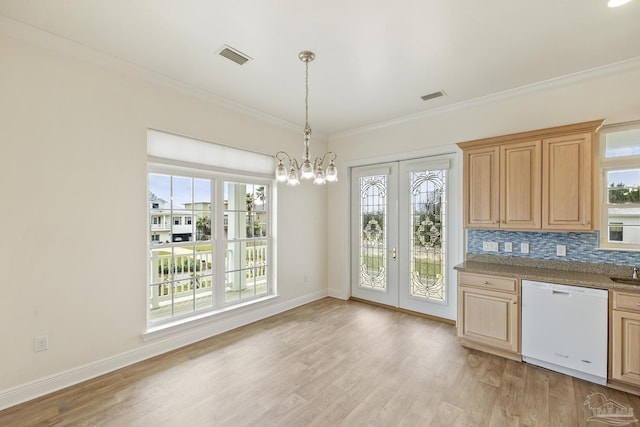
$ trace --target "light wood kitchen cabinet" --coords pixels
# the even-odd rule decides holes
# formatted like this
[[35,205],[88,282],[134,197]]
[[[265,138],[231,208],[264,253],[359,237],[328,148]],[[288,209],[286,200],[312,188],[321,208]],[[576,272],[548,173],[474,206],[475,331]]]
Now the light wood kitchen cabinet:
[[464,192],[465,206],[465,226],[476,228],[498,228],[509,229],[540,228],[541,221],[540,206],[541,173],[540,169],[541,149],[541,141],[527,141],[518,143],[467,150],[464,154],[464,181],[467,185]]
[[591,222],[592,162],[592,134],[588,133],[578,134],[546,139],[543,142],[543,192],[544,196],[542,200],[542,228],[558,230],[592,230]]
[[467,228],[576,231],[592,230],[592,156],[594,134],[604,121],[599,120],[590,122],[458,143],[463,152],[463,200],[464,224]]
[[499,193],[500,189],[499,180],[500,166],[498,161],[500,152],[498,147],[485,147],[477,149],[471,149],[464,152],[464,162],[463,178],[466,185],[464,189],[465,227],[484,228],[499,228],[500,202]]
[[540,228],[541,222],[541,172],[540,168],[541,156],[541,141],[535,140],[517,143],[500,145],[500,228],[509,229],[533,229]]
[[611,386],[636,393],[640,392],[640,294],[615,291],[611,291],[610,297],[612,302],[611,306],[610,327],[610,370],[609,381]]
[[520,324],[519,282],[517,279],[468,273],[458,273],[458,308],[457,331],[459,339],[463,345],[516,360],[521,360],[520,351],[520,338],[519,334]]

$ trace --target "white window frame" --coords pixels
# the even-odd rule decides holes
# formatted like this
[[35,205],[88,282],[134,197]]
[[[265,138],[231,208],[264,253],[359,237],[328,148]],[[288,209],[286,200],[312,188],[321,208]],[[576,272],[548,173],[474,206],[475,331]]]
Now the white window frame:
[[[148,162],[147,177],[151,174],[162,174],[212,180],[212,210],[211,243],[213,247],[213,257],[215,265],[213,282],[213,306],[192,311],[181,315],[175,315],[160,319],[151,319],[150,298],[148,290],[151,283],[151,268],[148,255],[151,248],[158,249],[158,245],[152,243],[147,233],[147,268],[146,292],[147,334],[156,332],[170,327],[177,326],[215,316],[225,314],[231,311],[270,300],[277,297],[274,242],[275,200],[275,182],[271,177],[267,178],[262,175],[251,175],[245,172],[235,174],[226,170],[222,171],[212,170],[210,166],[205,169],[195,165],[186,165],[181,162],[173,162],[163,159],[150,158]],[[225,181],[242,182],[264,186],[267,190],[267,235],[263,240],[267,240],[267,293],[230,302],[225,302],[225,276],[224,201],[223,186]],[[187,242],[171,242],[160,245],[169,247],[182,245]],[[149,222],[151,207],[148,203],[147,220]],[[151,224],[148,224],[148,230],[151,231]]]
[[[640,168],[640,155],[635,155],[611,157],[606,158],[606,135],[612,133],[620,132],[629,130],[640,129],[640,121],[636,121],[619,124],[615,124],[604,126],[599,133],[600,184],[601,203],[600,220],[600,249],[606,249],[628,251],[640,251],[640,244],[621,243],[609,241],[609,226],[608,209],[615,206],[608,204],[608,181],[607,176],[608,172],[619,170],[636,169]],[[632,204],[624,206],[631,208],[640,208],[640,204]]]

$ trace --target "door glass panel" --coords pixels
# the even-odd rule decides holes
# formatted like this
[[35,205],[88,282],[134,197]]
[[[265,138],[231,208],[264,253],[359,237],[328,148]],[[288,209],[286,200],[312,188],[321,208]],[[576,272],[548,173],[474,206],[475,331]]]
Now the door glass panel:
[[360,210],[360,231],[361,237],[360,248],[360,275],[359,286],[371,289],[386,291],[387,287],[386,273],[387,267],[387,233],[386,228],[387,206],[387,176],[383,175],[360,177],[360,193],[361,197]]
[[411,190],[410,205],[410,217],[412,234],[410,242],[411,282],[410,291],[411,297],[445,303],[447,298],[446,291],[445,238],[446,234],[446,186],[447,170],[427,170],[429,171],[411,172],[410,177]]

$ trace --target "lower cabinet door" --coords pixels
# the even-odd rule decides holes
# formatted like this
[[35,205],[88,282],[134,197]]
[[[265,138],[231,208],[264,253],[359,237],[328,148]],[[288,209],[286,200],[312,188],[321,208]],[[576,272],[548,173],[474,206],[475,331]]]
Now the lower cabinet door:
[[612,370],[611,374],[613,379],[619,380],[633,385],[640,386],[640,313],[635,313],[616,310],[612,310],[612,340],[611,344],[612,348]]
[[519,305],[516,295],[462,286],[459,288],[458,305],[458,336],[482,344],[517,353],[519,349]]

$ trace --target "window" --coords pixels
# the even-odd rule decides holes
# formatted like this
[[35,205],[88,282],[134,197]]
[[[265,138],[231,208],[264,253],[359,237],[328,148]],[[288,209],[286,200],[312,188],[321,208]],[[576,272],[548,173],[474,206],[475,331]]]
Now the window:
[[268,293],[267,272],[268,245],[267,236],[268,227],[267,194],[267,187],[246,182],[234,182],[224,181],[225,204],[224,219],[225,277],[225,303],[251,298]]
[[623,236],[623,223],[619,222],[609,222],[609,241],[614,242],[620,242],[624,241]]
[[602,130],[601,137],[602,196],[603,203],[601,231],[601,247],[623,249],[640,249],[640,123],[628,124],[608,127]]
[[159,165],[151,168],[148,177],[148,196],[150,200],[159,199],[170,201],[164,207],[173,224],[165,231],[154,226],[158,214],[150,202],[148,319],[150,324],[160,324],[202,313],[225,309],[234,305],[272,294],[270,259],[270,180],[249,177],[232,180],[222,174],[190,171]]

